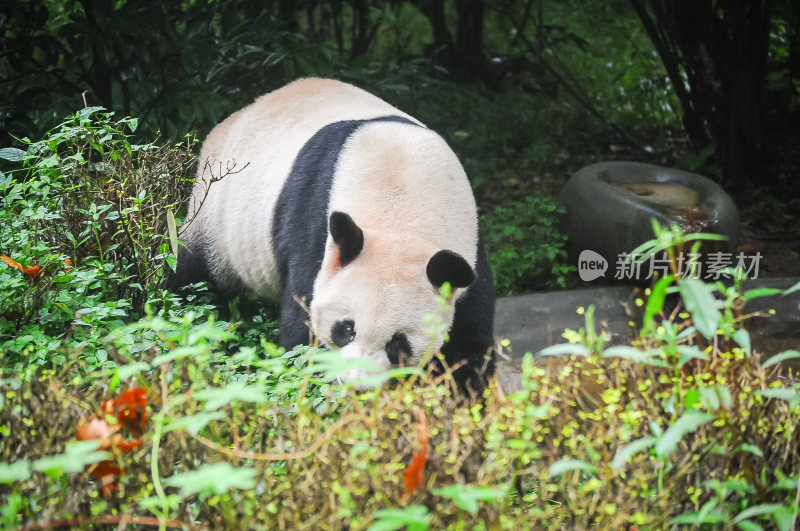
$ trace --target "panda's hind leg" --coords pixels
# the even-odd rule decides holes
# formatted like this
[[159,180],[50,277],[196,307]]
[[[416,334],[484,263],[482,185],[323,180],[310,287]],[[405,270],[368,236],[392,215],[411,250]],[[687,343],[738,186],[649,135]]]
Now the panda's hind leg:
[[181,246],[178,251],[178,257],[176,270],[169,273],[167,277],[167,288],[174,291],[178,288],[194,283],[212,280],[206,257],[203,252],[199,251],[192,252],[186,246]]

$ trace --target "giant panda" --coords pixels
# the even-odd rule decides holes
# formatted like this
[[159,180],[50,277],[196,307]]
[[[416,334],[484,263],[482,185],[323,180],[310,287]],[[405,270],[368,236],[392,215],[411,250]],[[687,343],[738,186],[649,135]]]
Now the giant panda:
[[[218,291],[230,296],[244,293],[281,302],[280,344],[287,348],[309,343],[311,331],[323,346],[340,351],[343,358],[365,358],[382,372],[397,364],[417,364],[429,348],[439,349],[462,391],[479,393],[494,370],[493,333],[494,299],[493,280],[479,236],[475,201],[465,171],[444,139],[421,123],[368,92],[336,80],[304,78],[264,95],[215,126],[203,144],[187,216],[180,233],[183,243],[170,285],[174,287],[208,279]],[[451,309],[443,315],[448,335],[432,337],[426,315],[441,314],[437,298],[439,288],[447,281],[452,287]],[[344,381],[355,381],[366,375],[364,370],[349,370],[340,377]]]

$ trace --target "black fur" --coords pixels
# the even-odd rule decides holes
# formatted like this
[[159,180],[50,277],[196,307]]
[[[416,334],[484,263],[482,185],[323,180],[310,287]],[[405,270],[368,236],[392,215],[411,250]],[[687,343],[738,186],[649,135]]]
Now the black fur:
[[294,296],[305,300],[305,306],[309,307],[313,294],[313,283],[321,267],[328,230],[327,212],[336,162],[348,137],[364,124],[372,122],[396,122],[417,125],[409,120],[399,116],[388,116],[371,120],[357,120],[337,122],[324,127],[308,141],[297,155],[290,174],[282,190],[275,207],[273,230],[273,239],[282,295],[280,327],[282,347],[291,348],[299,344],[307,344],[309,337],[306,310],[295,301]]
[[456,302],[454,320],[449,333],[449,340],[441,349],[448,367],[453,367],[465,361],[453,374],[454,379],[462,392],[481,394],[489,378],[494,374],[495,362],[493,327],[495,300],[493,279],[492,274],[483,245],[479,238],[476,277],[474,282],[469,288],[466,295]]
[[462,288],[470,286],[475,279],[475,275],[471,267],[462,256],[452,251],[447,250],[443,250],[436,253],[429,261],[426,268],[427,277],[435,288],[440,288],[445,282],[449,282],[453,288]]
[[398,332],[392,336],[391,340],[386,343],[385,347],[385,351],[390,362],[394,365],[400,364],[401,360],[411,359],[412,353],[412,348],[405,334]]
[[344,267],[357,257],[363,248],[363,233],[348,214],[340,212],[333,212],[330,217],[329,224],[330,233],[335,243],[339,246],[340,252],[339,260],[341,267]]
[[350,319],[346,319],[341,321],[337,321],[333,326],[331,332],[331,338],[334,344],[340,348],[342,348],[353,341],[356,335],[354,322]]
[[177,267],[175,273],[168,273],[166,285],[169,290],[175,290],[180,287],[193,283],[212,280],[205,256],[202,249],[195,249],[193,252],[184,246],[180,246],[178,252]]

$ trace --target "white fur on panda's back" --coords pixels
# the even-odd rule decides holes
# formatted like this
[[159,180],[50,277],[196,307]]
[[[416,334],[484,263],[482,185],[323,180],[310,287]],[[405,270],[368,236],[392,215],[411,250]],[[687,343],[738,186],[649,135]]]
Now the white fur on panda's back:
[[254,103],[230,116],[211,132],[201,150],[197,178],[187,219],[191,219],[204,195],[210,174],[219,177],[221,165],[223,175],[229,162],[236,161],[234,171],[212,185],[197,216],[181,235],[190,252],[207,252],[208,266],[222,274],[212,276],[222,286],[233,271],[247,287],[263,297],[276,298],[279,294],[278,278],[272,243],[272,224],[275,204],[300,149],[321,128],[331,123],[347,120],[360,120],[392,115],[416,120],[367,92],[347,84],[332,80],[309,78],[299,80],[257,99]]

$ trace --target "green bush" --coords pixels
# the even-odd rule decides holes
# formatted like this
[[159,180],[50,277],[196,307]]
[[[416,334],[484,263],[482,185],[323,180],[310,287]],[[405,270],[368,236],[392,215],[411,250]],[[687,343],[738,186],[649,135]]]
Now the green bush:
[[[491,386],[481,402],[469,405],[453,397],[448,389],[413,367],[389,384],[366,392],[330,382],[347,366],[332,354],[304,348],[285,353],[266,342],[230,351],[230,327],[190,312],[175,318],[152,317],[117,331],[112,341],[118,368],[93,370],[83,382],[70,377],[71,369],[44,370],[27,383],[12,375],[2,383],[0,474],[3,526],[10,529],[48,517],[74,524],[118,523],[123,515],[158,518],[173,525],[206,525],[222,528],[270,529],[299,527],[377,529],[408,525],[418,529],[503,528],[663,528],[681,523],[707,525],[741,521],[740,528],[791,528],[797,482],[800,405],[800,385],[793,374],[758,359],[720,335],[707,338],[688,323],[662,319],[631,346],[603,347],[606,339],[596,330],[589,307],[584,328],[566,334],[574,341],[558,355],[536,361],[528,354],[522,364],[522,389],[508,395]],[[133,385],[146,389],[151,419],[138,449],[97,453],[97,447],[71,443],[76,426],[111,393]],[[104,493],[92,467],[106,459],[122,469],[117,489]],[[427,449],[422,483],[413,490],[406,486],[405,471],[424,444]],[[703,321],[716,311],[723,329],[729,306],[699,305]],[[687,283],[680,288],[687,300],[715,288]],[[781,358],[798,357],[800,353],[787,351]]]
[[5,362],[9,368],[14,360],[19,364],[60,362],[60,354],[51,354],[55,346],[67,336],[101,364],[108,354],[98,341],[109,327],[143,314],[144,305],[162,286],[166,262],[175,262],[167,233],[168,220],[182,200],[186,187],[182,184],[194,165],[191,139],[178,145],[134,144],[130,135],[138,123],[133,117],[114,121],[112,113],[89,107],[70,117],[37,142],[24,141],[29,145],[26,151],[8,148],[0,151],[0,155],[16,167],[5,174],[0,171],[0,250],[22,266],[39,266],[39,277],[24,275],[18,270],[0,263],[0,347],[12,357]]
[[575,268],[567,264],[566,237],[559,229],[559,217],[565,210],[550,198],[529,196],[511,206],[496,206],[481,218],[482,232],[495,280],[497,295],[510,295],[543,288],[565,287],[566,275]]

